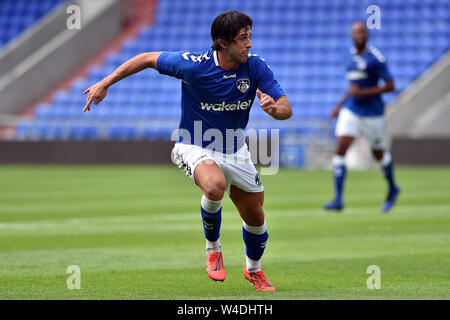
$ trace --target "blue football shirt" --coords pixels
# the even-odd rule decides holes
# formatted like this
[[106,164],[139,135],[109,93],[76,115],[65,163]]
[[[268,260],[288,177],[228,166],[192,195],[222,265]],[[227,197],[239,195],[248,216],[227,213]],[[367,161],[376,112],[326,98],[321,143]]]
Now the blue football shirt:
[[[362,88],[377,86],[380,79],[387,80],[392,78],[387,66],[386,60],[379,50],[372,45],[368,45],[365,50],[360,55],[356,54],[356,50],[352,47],[351,58],[347,66],[347,78],[351,83],[355,83]],[[344,107],[349,109],[360,116],[380,116],[384,114],[384,103],[380,94],[375,96],[365,97],[357,97],[349,96]]]
[[[186,51],[174,52],[162,52],[158,59],[157,66],[159,73],[175,77],[182,80],[182,89],[181,106],[182,110],[179,128],[187,130],[190,135],[190,142],[183,139],[182,143],[201,145],[204,149],[214,143],[214,150],[225,153],[234,153],[245,144],[243,131],[248,123],[250,109],[255,99],[257,87],[262,93],[267,94],[276,100],[285,94],[276,80],[272,71],[266,62],[257,55],[249,54],[247,61],[234,70],[226,71],[220,67],[216,51],[211,49],[197,54]],[[221,137],[213,134],[220,131],[222,141],[215,141]]]

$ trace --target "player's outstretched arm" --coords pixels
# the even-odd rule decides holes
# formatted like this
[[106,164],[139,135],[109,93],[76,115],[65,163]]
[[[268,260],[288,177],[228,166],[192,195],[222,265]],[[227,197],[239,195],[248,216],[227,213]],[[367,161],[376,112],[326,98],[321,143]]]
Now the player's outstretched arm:
[[108,88],[115,83],[131,75],[141,71],[147,68],[157,69],[157,60],[161,53],[162,52],[152,52],[148,53],[142,53],[127,61],[119,67],[112,73],[99,82],[84,91],[84,94],[89,93],[87,97],[87,102],[82,112],[90,111],[90,106],[93,101],[96,105],[102,101],[105,97],[107,93]]
[[350,90],[347,90],[344,94],[340,101],[337,104],[332,111],[330,115],[331,119],[333,119],[337,117],[340,111],[347,100],[350,94]]
[[289,119],[292,115],[292,109],[290,104],[286,96],[282,96],[275,101],[273,98],[268,95],[263,93],[259,90],[257,90],[257,94],[261,108],[267,113],[277,120],[284,120]]

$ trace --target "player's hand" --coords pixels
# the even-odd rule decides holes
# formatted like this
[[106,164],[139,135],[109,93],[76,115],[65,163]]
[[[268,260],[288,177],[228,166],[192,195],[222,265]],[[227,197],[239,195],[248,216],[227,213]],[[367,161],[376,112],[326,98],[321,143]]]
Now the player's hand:
[[261,91],[257,89],[256,93],[258,97],[261,108],[267,113],[272,116],[273,116],[274,112],[276,111],[275,102],[273,98],[266,94],[261,93]]
[[341,106],[339,105],[337,105],[332,111],[330,115],[330,118],[333,119],[337,118],[338,115],[341,109]]
[[90,106],[93,101],[96,105],[102,101],[105,97],[107,93],[108,87],[101,82],[99,82],[84,91],[84,94],[89,93],[87,97],[87,102],[83,110],[83,112],[88,111],[90,111]]

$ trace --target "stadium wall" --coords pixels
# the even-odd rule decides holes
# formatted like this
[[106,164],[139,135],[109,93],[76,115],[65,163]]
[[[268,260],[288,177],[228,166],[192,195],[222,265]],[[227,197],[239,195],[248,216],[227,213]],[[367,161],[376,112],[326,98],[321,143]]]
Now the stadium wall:
[[393,138],[393,145],[392,153],[395,163],[409,165],[450,165],[450,138],[423,138],[419,139],[403,138]]
[[[174,142],[170,141],[0,141],[0,164],[120,164],[167,164],[171,163],[170,155]],[[450,165],[450,138],[425,138],[421,139],[399,138],[394,138],[392,152],[396,164],[415,165]],[[316,161],[328,161],[329,157],[320,156],[316,155]],[[266,146],[267,156],[271,156],[270,145]],[[254,159],[252,153],[252,160],[256,161],[261,159]]]
[[117,164],[121,163],[134,164],[167,164],[172,162],[170,157],[174,142],[170,141],[141,141],[137,142],[128,141],[124,142],[118,141],[82,141],[46,142],[38,141],[34,142],[30,141],[19,142],[15,141],[0,141],[0,163],[5,164]]
[[[157,140],[159,141],[0,141],[0,164],[171,164],[171,151],[175,142],[171,141]],[[252,149],[251,156],[252,161],[265,166],[270,165],[266,161],[272,159],[271,139],[259,139]]]

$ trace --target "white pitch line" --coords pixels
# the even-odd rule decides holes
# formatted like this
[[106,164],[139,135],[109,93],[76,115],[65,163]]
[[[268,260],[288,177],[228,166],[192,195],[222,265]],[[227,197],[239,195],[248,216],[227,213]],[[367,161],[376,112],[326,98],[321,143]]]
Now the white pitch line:
[[[6,222],[0,223],[0,229],[5,231],[62,228],[66,227],[71,228],[75,227],[84,230],[92,230],[101,227],[117,231],[123,228],[124,230],[136,228],[137,224],[142,230],[166,230],[170,229],[187,230],[197,227],[197,222],[200,223],[201,217],[200,212],[181,212],[177,213],[164,213],[137,215],[75,218],[42,220],[36,220],[24,222]],[[450,205],[435,204],[437,205],[407,206],[400,206],[395,208],[392,213],[382,214],[379,207],[359,207],[344,209],[343,213],[330,213],[320,208],[291,210],[276,210],[264,209],[268,219],[275,220],[279,217],[344,217],[349,216],[386,217],[388,216],[396,219],[421,218],[427,218],[446,217],[450,217]],[[231,212],[229,211],[224,213],[223,217],[230,222],[240,223],[240,219],[238,213],[231,217]],[[191,221],[194,223],[186,224]],[[419,211],[424,214],[418,214]]]

